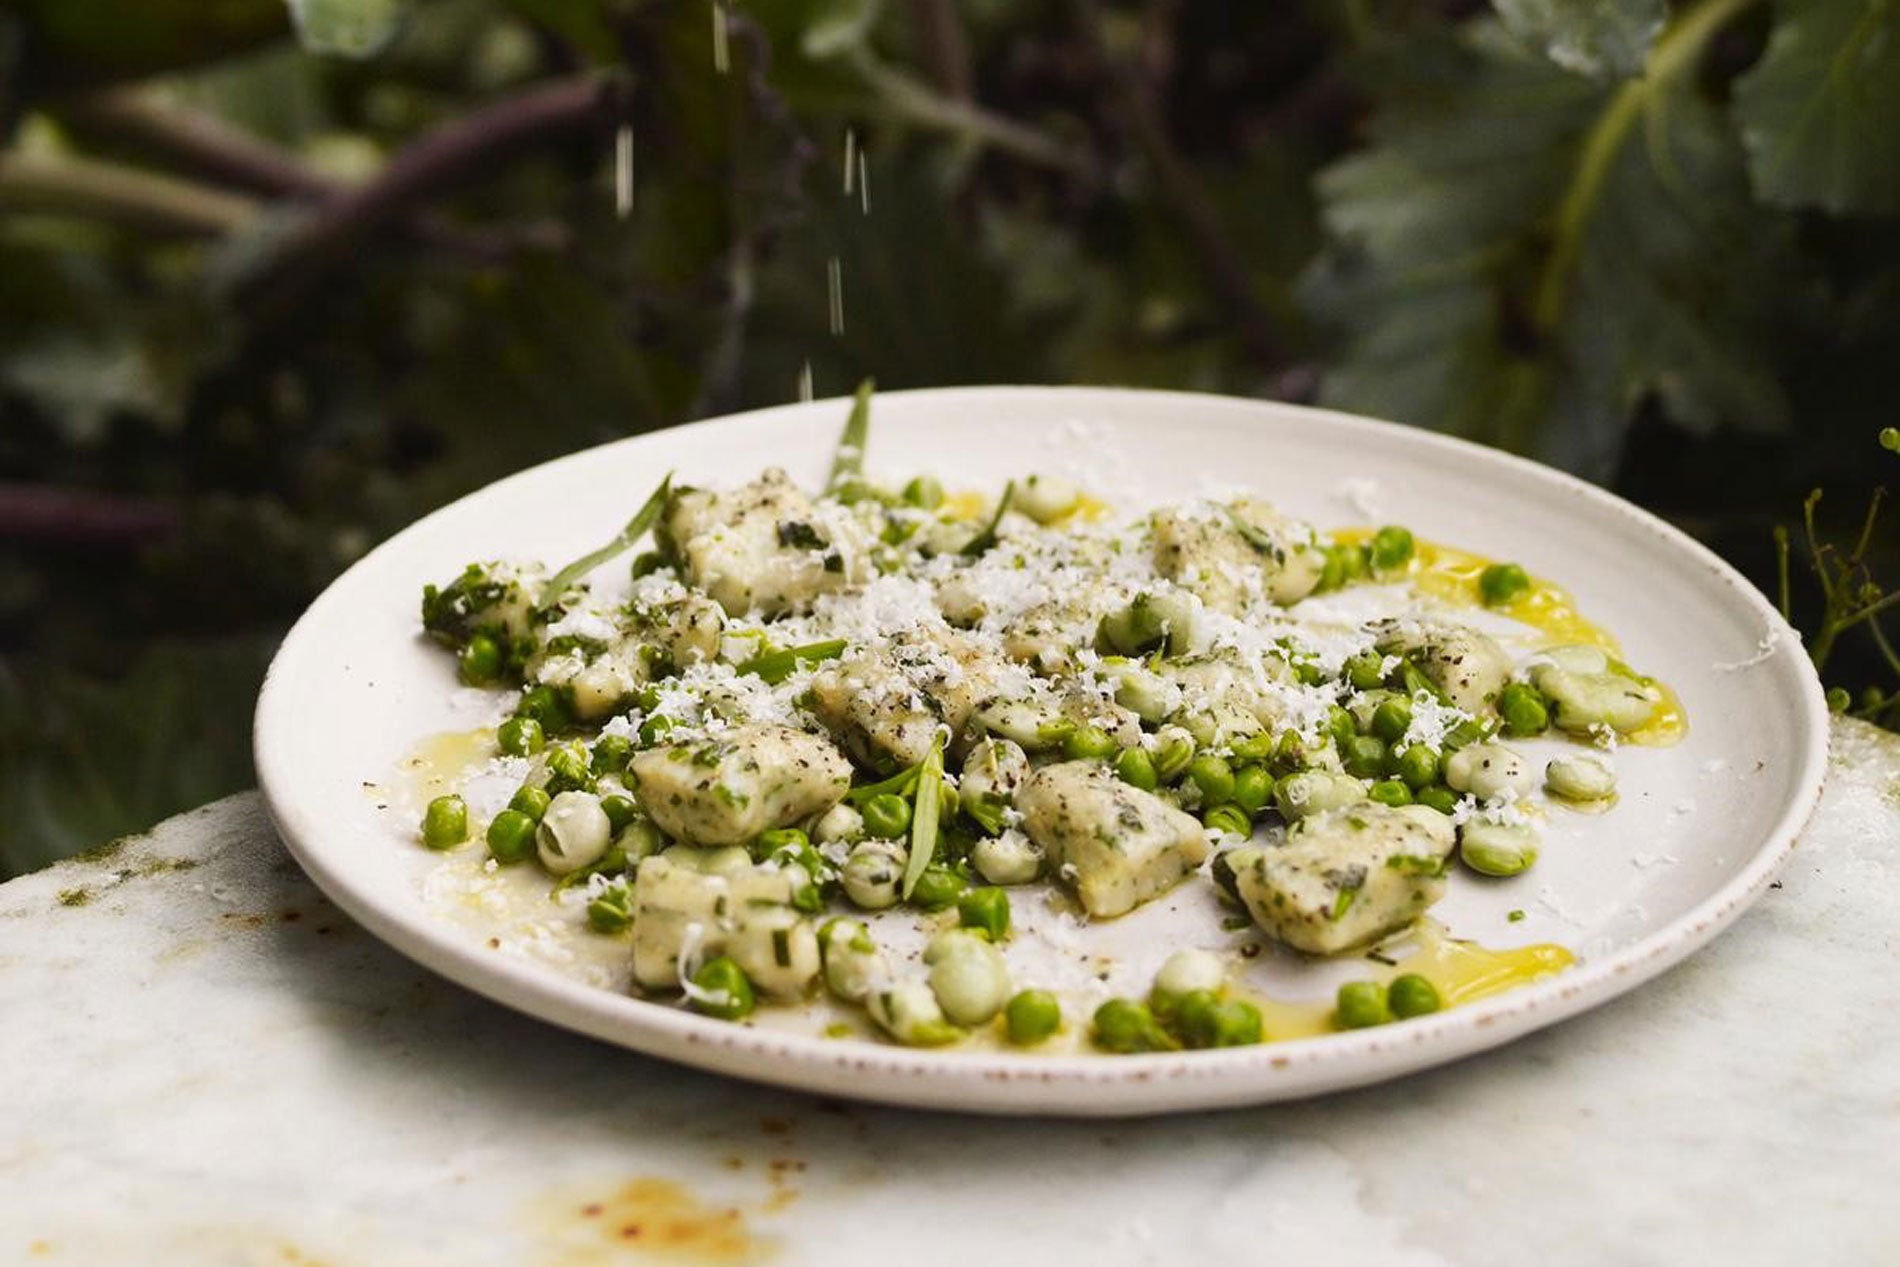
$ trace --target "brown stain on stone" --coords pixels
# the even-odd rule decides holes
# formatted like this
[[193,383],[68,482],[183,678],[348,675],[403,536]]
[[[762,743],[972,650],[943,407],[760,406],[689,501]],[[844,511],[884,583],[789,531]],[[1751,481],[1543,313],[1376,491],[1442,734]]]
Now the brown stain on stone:
[[765,1261],[776,1252],[775,1242],[756,1236],[739,1206],[709,1204],[675,1180],[643,1176],[625,1182],[610,1193],[563,1204],[550,1211],[553,1236],[552,1255],[538,1260],[550,1267],[604,1267],[642,1262],[666,1262],[721,1267],[745,1267]]

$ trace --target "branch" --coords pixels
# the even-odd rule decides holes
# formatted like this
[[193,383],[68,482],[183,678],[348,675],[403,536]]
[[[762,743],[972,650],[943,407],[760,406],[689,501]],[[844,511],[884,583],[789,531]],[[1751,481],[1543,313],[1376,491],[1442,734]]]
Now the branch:
[[[117,89],[69,102],[61,116],[72,133],[95,144],[131,149],[139,158],[176,167],[213,181],[268,196],[312,203],[325,203],[352,195],[353,186],[313,170],[290,153],[212,115],[155,101],[148,92]],[[560,249],[569,241],[564,227],[550,220],[516,227],[462,227],[429,210],[410,215],[403,228],[417,242],[487,262],[499,261],[524,248]]]
[[253,295],[282,287],[285,298],[328,266],[345,257],[356,242],[406,218],[415,210],[465,185],[490,178],[497,167],[564,135],[606,130],[621,111],[626,89],[624,81],[590,74],[540,85],[436,129],[401,150],[375,179],[323,204],[285,238],[271,259],[239,289]]
[[913,24],[921,56],[940,92],[951,100],[967,102],[972,99],[972,73],[967,39],[953,0],[910,0]]
[[159,501],[92,490],[7,483],[0,483],[0,539],[35,539],[66,543],[137,544],[173,534],[181,527],[182,517],[176,506]]
[[1094,185],[1100,176],[1089,156],[1061,143],[1042,132],[974,104],[945,97],[909,75],[881,63],[861,50],[852,60],[853,67],[880,98],[880,104],[905,122],[931,130],[946,133],[1002,152],[1035,165],[1071,173]]
[[33,212],[80,216],[105,220],[156,233],[192,237],[225,235],[245,228],[258,216],[261,207],[249,198],[114,164],[70,157],[50,158],[0,154],[0,212]]
[[118,89],[70,102],[61,113],[70,130],[89,140],[128,147],[139,155],[225,185],[268,196],[321,200],[335,195],[343,186],[302,164],[286,152],[208,114],[158,103],[149,94],[130,89]]

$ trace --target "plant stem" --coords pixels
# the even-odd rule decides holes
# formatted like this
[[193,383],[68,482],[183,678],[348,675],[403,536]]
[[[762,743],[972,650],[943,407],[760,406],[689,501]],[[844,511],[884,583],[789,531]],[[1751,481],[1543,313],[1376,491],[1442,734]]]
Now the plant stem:
[[910,0],[912,19],[921,54],[939,91],[950,100],[966,102],[972,99],[972,76],[968,45],[954,0]]
[[178,508],[166,502],[98,490],[0,482],[0,539],[12,540],[31,539],[69,543],[138,544],[173,534],[182,522]]
[[1540,275],[1531,310],[1537,330],[1548,333],[1561,322],[1577,260],[1602,189],[1607,182],[1626,139],[1660,93],[1680,75],[1693,71],[1706,44],[1739,14],[1760,0],[1706,0],[1679,15],[1652,45],[1642,75],[1621,85],[1584,139],[1571,179],[1558,208],[1551,249]]
[[968,102],[946,98],[909,75],[879,62],[873,55],[861,51],[852,58],[853,67],[880,98],[882,105],[903,121],[931,130],[946,133],[1002,152],[1035,165],[1074,174],[1093,184],[1099,176],[1087,156],[1050,138],[1039,131]]
[[209,114],[156,102],[149,93],[123,87],[71,102],[62,111],[62,118],[75,133],[90,140],[129,147],[142,158],[170,164],[222,184],[264,195],[320,200],[341,192],[342,186],[304,165],[286,152]]
[[625,82],[588,74],[539,85],[434,130],[400,151],[376,179],[318,207],[304,224],[289,234],[276,252],[240,289],[253,297],[269,292],[281,304],[325,267],[348,253],[350,246],[460,186],[490,177],[497,166],[539,148],[557,136],[605,130],[621,109]]
[[237,231],[252,223],[261,210],[255,200],[189,182],[100,161],[68,157],[54,158],[0,154],[0,212],[47,213],[105,220],[156,233],[189,236],[220,236]]

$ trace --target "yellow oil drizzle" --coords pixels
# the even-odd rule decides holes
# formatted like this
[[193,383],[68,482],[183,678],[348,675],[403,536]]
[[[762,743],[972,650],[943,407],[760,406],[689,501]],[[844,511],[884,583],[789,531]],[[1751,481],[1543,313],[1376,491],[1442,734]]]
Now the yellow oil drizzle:
[[[1610,631],[1583,616],[1566,589],[1534,576],[1529,588],[1509,601],[1487,609],[1538,630],[1549,638],[1548,646],[1591,645],[1621,659],[1621,645]],[[1412,581],[1420,592],[1453,604],[1476,607],[1484,605],[1479,585],[1480,576],[1496,560],[1441,544],[1419,540],[1402,575]],[[1678,695],[1665,684],[1648,677],[1642,679],[1656,699],[1656,710],[1646,725],[1619,737],[1622,741],[1643,746],[1667,746],[1682,740],[1688,729],[1686,713]],[[1340,544],[1360,544],[1372,538],[1372,528],[1345,528],[1330,533],[1331,541]]]
[[[1447,936],[1442,926],[1426,919],[1406,937],[1416,948],[1390,965],[1368,960],[1365,978],[1387,983],[1399,976],[1413,972],[1433,982],[1446,1008],[1473,1002],[1561,972],[1576,962],[1571,950],[1552,943],[1538,943],[1499,951]],[[1335,1032],[1331,1002],[1298,1003],[1249,994],[1247,998],[1261,1010],[1265,1038],[1276,1041],[1318,1036]]]
[[[946,494],[941,509],[954,520],[974,522],[986,520],[995,511],[994,501],[983,494],[966,490]],[[1092,523],[1105,521],[1113,511],[1110,504],[1086,492],[1081,492],[1074,507],[1052,522],[1058,524],[1078,521]]]
[[421,807],[435,797],[460,790],[497,751],[494,728],[480,728],[474,730],[433,734],[422,739],[399,764],[399,795],[410,807]]

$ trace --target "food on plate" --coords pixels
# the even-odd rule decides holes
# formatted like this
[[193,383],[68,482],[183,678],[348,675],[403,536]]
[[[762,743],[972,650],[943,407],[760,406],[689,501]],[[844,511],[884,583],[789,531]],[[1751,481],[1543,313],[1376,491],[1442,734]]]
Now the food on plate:
[[[489,867],[537,866],[576,924],[624,943],[633,989],[729,1021],[822,998],[897,1044],[941,1047],[984,1032],[1031,1050],[1065,1029],[1065,996],[1012,965],[1012,889],[1065,905],[1079,924],[1114,920],[1184,891],[1202,890],[1234,926],[1310,957],[1344,956],[1409,935],[1452,885],[1503,883],[1535,866],[1547,812],[1609,806],[1617,785],[1607,751],[1680,734],[1681,714],[1667,690],[1629,668],[1554,588],[1523,571],[1421,542],[1400,526],[1323,534],[1251,492],[1222,492],[1118,515],[1065,480],[1030,474],[988,497],[949,494],[927,474],[891,489],[865,475],[869,393],[858,395],[826,487],[806,490],[777,468],[717,490],[663,481],[613,542],[553,573],[536,562],[478,561],[422,596],[423,630],[457,656],[460,679],[506,703],[492,752],[516,777],[503,803],[482,805],[459,789],[429,803],[419,838],[436,851],[482,841]],[[1120,1053],[1243,1045],[1277,1037],[1272,1006],[1238,984],[1234,957],[1189,947],[1168,956],[1146,997],[1096,1001],[1083,1030],[1098,1050]],[[1344,986],[1331,1013],[1341,1030],[1425,1015],[1453,1002],[1424,974]],[[1567,739],[1577,750],[1537,766],[1516,742]]]

